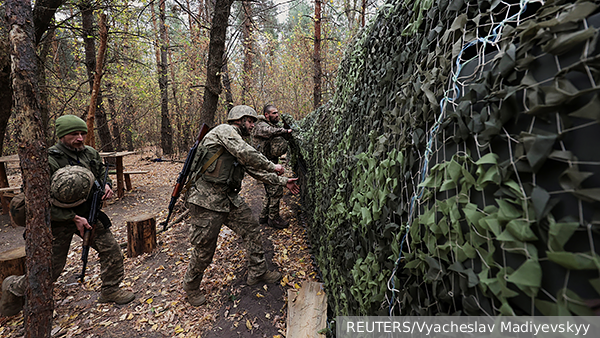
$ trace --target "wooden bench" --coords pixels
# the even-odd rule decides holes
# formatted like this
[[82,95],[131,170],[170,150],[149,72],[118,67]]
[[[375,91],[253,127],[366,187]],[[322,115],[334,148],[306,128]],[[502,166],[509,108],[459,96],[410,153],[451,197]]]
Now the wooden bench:
[[6,214],[9,212],[9,208],[10,200],[21,190],[21,186],[15,186],[11,187],[6,187],[0,188],[0,198],[2,206],[2,214]]
[[[126,190],[130,191],[132,188],[130,175],[142,174],[146,174],[149,173],[149,170],[134,170],[130,171],[124,171],[123,173],[125,182]],[[116,175],[116,171],[109,171],[109,174],[113,174]]]

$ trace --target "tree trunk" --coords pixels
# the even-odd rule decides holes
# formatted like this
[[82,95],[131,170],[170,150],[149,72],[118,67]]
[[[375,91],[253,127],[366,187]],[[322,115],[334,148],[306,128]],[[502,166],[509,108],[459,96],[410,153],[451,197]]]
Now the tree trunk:
[[11,73],[10,65],[9,44],[8,33],[9,29],[4,10],[4,6],[0,6],[0,156],[3,155],[3,150],[4,140],[8,122],[11,115],[12,103],[12,89],[10,83],[10,71]]
[[[94,88],[97,75],[101,78],[102,74],[98,72],[98,67],[102,70],[104,58],[104,54],[101,55],[100,50],[98,52],[98,60],[96,60],[96,52],[93,25],[93,6],[90,0],[84,0],[79,4],[82,15],[82,23],[83,39],[85,43],[85,48],[86,66],[91,95],[96,97],[96,101],[90,101],[90,106],[88,112],[88,135],[86,138],[86,144],[90,145],[95,143],[93,121],[95,119],[102,150],[113,151],[112,140],[108,126],[107,120],[102,101],[102,95],[99,81],[97,90],[94,94]],[[102,64],[98,65],[100,58],[102,56]],[[89,122],[90,118],[92,119],[92,128]],[[101,38],[101,48],[103,43]],[[105,45],[104,51],[107,49]]]
[[38,84],[40,89],[41,107],[41,114],[44,133],[46,138],[46,142],[49,143],[52,139],[52,133],[48,131],[49,112],[48,103],[48,88],[46,80],[46,75],[45,68],[47,56],[52,45],[54,37],[54,27],[48,33],[42,44],[42,48],[40,50],[38,60]]
[[[107,39],[108,35],[106,23],[106,16],[103,12],[100,17],[99,27],[100,43],[96,63],[96,68],[94,74],[94,78],[90,102],[87,119],[87,123],[88,133],[85,140],[85,144],[95,147],[94,126],[94,117],[96,117],[97,112],[96,105],[97,99],[100,93],[100,85],[103,72],[104,59],[107,47]],[[102,119],[98,119],[97,126],[103,125],[107,128],[106,116],[103,111],[98,117],[105,117]],[[108,139],[102,142],[103,145],[110,145],[107,150],[112,151],[112,140],[110,137],[110,133],[108,130]],[[99,127],[99,134],[101,134],[100,129]]]
[[366,0],[362,0],[361,3],[361,9],[360,13],[361,21],[361,27],[364,27],[365,25],[365,20],[366,12],[367,2]]
[[252,77],[253,55],[252,19],[252,7],[250,1],[242,1],[242,15],[243,19],[242,36],[243,40],[242,42],[244,50],[243,77],[241,100],[241,104],[247,104],[247,97],[252,86]]
[[161,57],[159,77],[159,87],[161,95],[161,146],[164,155],[170,155],[173,153],[172,140],[172,128],[170,122],[168,106],[168,88],[167,65],[167,49],[168,47],[166,26],[165,22],[166,18],[165,5],[165,0],[159,0],[159,7],[160,33],[160,51]]
[[230,78],[229,77],[228,66],[226,58],[224,58],[223,63],[222,71],[223,79],[222,78],[223,85],[225,89],[225,95],[226,99],[227,111],[229,112],[234,105],[233,101],[233,97]]
[[321,83],[322,79],[321,56],[321,0],[315,0],[314,37],[314,53],[313,57],[314,63],[314,73],[313,77],[314,81],[313,98],[314,96],[314,109],[317,109],[321,104]]
[[226,33],[228,25],[228,20],[232,4],[232,0],[217,0],[215,6],[210,35],[206,83],[204,93],[204,98],[200,116],[200,123],[206,123],[211,126],[214,125],[214,119],[218,104],[219,97],[221,90],[221,76],[220,72],[222,68],[223,60],[223,56],[225,48]]
[[108,82],[107,86],[108,92],[108,96],[109,112],[111,116],[112,131],[114,147],[116,151],[122,151],[123,149],[121,139],[121,133],[118,121],[119,120],[117,112],[115,106],[114,94],[112,91],[112,84]]
[[126,221],[127,227],[127,234],[128,242],[127,249],[128,257],[131,258],[136,257],[144,253],[151,253],[157,247],[156,232],[156,221],[154,215],[142,214]]
[[25,323],[25,337],[50,337],[53,309],[53,285],[51,276],[52,256],[52,238],[50,230],[50,219],[49,188],[50,184],[49,169],[40,105],[40,95],[37,80],[37,68],[32,10],[30,1],[14,0],[7,0],[5,4],[10,27],[10,48],[12,61],[11,76],[15,109],[18,113],[16,123],[18,149],[27,209],[26,228],[26,249],[27,283],[26,302],[24,311]]

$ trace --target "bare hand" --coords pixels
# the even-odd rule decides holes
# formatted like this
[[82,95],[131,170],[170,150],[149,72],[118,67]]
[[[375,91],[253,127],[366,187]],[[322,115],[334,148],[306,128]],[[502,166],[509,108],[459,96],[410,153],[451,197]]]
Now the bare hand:
[[299,179],[297,178],[291,178],[287,180],[286,187],[294,194],[298,194],[300,191],[300,189],[296,182]]
[[105,193],[102,198],[102,200],[104,200],[112,198],[114,193],[108,184],[106,184],[105,187]]
[[82,238],[83,238],[84,234],[84,230],[87,229],[91,230],[93,228],[92,227],[88,222],[86,218],[79,216],[76,215],[73,220],[76,226],[79,231]]
[[284,172],[285,170],[283,166],[279,164],[276,164],[275,167],[275,171],[277,174],[277,175],[281,176]]

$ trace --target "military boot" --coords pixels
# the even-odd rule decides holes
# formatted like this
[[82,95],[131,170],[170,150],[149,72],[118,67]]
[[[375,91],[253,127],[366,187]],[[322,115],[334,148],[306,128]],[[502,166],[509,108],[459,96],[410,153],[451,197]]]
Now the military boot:
[[288,227],[289,227],[289,222],[285,221],[280,215],[278,215],[273,218],[269,218],[268,223],[268,225],[274,228],[280,229],[284,229]]
[[112,287],[110,288],[102,289],[99,297],[97,301],[99,303],[106,303],[113,302],[120,305],[128,303],[135,299],[135,295],[131,292],[126,290],[123,290],[117,287]]
[[205,297],[198,286],[195,287],[187,284],[188,283],[184,283],[183,287],[184,291],[186,291],[188,301],[191,305],[196,307],[200,306],[207,302]]
[[260,282],[262,282],[268,284],[274,283],[281,279],[281,275],[282,274],[277,271],[267,271],[262,275],[257,277],[251,276],[248,277],[247,282],[248,285],[254,285]]
[[24,303],[24,296],[18,296],[13,293],[9,290],[9,286],[14,280],[18,276],[10,276],[5,278],[2,284],[2,295],[0,301],[0,314],[7,317],[12,316],[18,314],[22,310]]

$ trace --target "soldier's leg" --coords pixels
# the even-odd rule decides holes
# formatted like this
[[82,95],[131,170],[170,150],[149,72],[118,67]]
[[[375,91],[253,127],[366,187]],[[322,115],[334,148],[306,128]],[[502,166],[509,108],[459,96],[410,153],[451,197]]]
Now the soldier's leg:
[[92,246],[98,253],[101,267],[101,271],[102,289],[118,287],[124,278],[124,268],[122,251],[109,228],[108,230],[98,221],[94,230],[94,236]]
[[269,218],[273,219],[279,217],[280,201],[283,196],[283,186],[277,185],[270,185],[269,190]]
[[[19,276],[13,275],[5,278],[2,284],[2,297],[0,300],[0,313],[4,316],[11,316],[20,312],[23,308],[26,289],[26,275]],[[53,223],[52,228],[53,238],[52,279],[53,283],[60,275],[65,265],[70,244],[74,232],[75,224],[61,223],[59,224]]]
[[259,215],[259,223],[262,224],[266,224],[268,220],[269,216],[269,209],[270,203],[269,188],[268,188],[270,185],[266,183],[262,183],[265,189],[265,195],[263,199],[263,206]]
[[66,263],[68,253],[73,236],[77,232],[77,228],[73,222],[52,222],[52,233],[53,237],[52,246],[53,253],[52,254],[52,281],[55,282],[62,272]]
[[238,208],[232,207],[225,224],[242,238],[247,251],[248,265],[248,277],[252,278],[263,275],[267,270],[266,259],[265,261],[262,239],[260,231],[260,226],[252,214],[252,211],[244,201]]
[[101,268],[101,276],[102,284],[100,296],[97,301],[100,303],[105,303],[114,302],[118,304],[126,304],[133,300],[135,296],[132,292],[120,289],[119,286],[124,277],[123,255],[121,250],[110,229],[106,229],[101,222],[97,222],[95,226],[92,247],[98,252]]
[[204,271],[212,261],[216,247],[219,232],[221,226],[227,217],[227,213],[215,212],[195,205],[190,203],[189,208],[191,217],[190,236],[190,242],[193,246],[191,255],[187,271],[184,277],[184,290],[189,291],[198,289],[201,283]]

